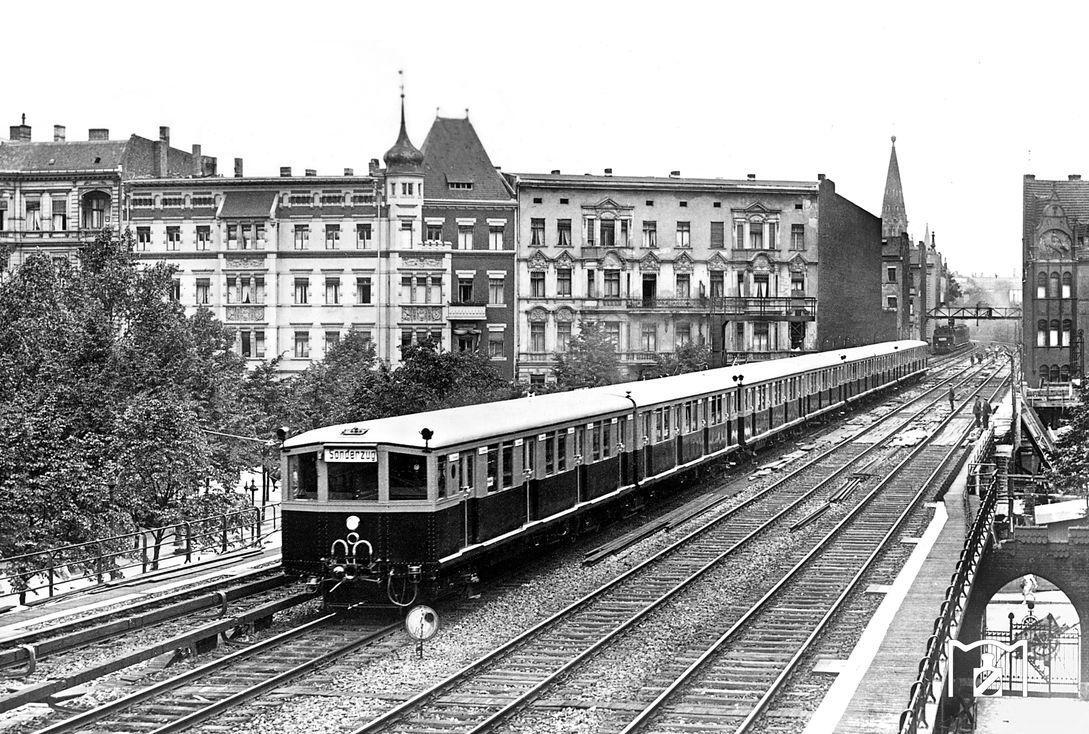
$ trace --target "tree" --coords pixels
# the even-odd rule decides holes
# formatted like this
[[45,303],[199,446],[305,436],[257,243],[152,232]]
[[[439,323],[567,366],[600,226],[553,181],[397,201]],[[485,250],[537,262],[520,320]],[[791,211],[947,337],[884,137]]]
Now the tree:
[[558,354],[553,370],[558,388],[565,390],[614,384],[621,380],[619,361],[614,342],[604,331],[601,325],[593,322],[581,322],[578,334],[570,339],[566,351]]
[[308,430],[326,425],[350,422],[354,413],[352,406],[352,397],[380,379],[375,373],[377,360],[373,344],[360,332],[351,331],[330,350],[322,361],[313,363],[299,375],[284,383],[288,421],[293,429]]
[[673,354],[655,354],[655,376],[669,376],[708,369],[710,361],[710,348],[704,344],[695,344],[691,342],[680,347]]
[[1089,489],[1089,384],[1083,384],[1079,389],[1079,402],[1072,412],[1069,428],[1056,443],[1056,452],[1046,477],[1052,486],[1061,491],[1084,495]]
[[947,293],[947,303],[954,303],[962,297],[962,292],[961,287],[954,275],[950,273],[948,278]]

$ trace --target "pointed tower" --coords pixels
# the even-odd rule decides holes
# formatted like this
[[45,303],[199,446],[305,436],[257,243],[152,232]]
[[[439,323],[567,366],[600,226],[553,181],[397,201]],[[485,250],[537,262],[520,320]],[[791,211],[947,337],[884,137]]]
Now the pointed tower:
[[895,146],[896,136],[891,136],[892,146],[882,209],[882,237],[894,237],[907,232],[908,224]]
[[382,157],[386,165],[386,199],[391,206],[390,219],[396,229],[391,245],[397,248],[409,248],[422,240],[421,222],[423,201],[424,155],[410,140],[406,130],[404,86],[401,82],[401,117],[399,134],[395,143]]

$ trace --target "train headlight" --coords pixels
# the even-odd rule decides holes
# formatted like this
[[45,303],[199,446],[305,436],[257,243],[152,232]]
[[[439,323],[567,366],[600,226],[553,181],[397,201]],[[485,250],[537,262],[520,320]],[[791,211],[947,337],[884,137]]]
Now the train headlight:
[[349,531],[353,531],[357,530],[360,525],[361,521],[359,517],[355,515],[350,515],[346,520],[346,526]]
[[339,580],[343,580],[345,576],[345,567],[338,564],[332,568],[332,573],[333,577]]

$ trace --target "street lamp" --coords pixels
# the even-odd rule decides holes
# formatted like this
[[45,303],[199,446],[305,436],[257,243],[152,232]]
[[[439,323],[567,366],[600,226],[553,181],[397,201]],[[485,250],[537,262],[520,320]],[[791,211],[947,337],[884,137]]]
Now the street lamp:
[[251,506],[256,507],[256,493],[258,488],[252,476],[248,484],[243,488],[250,493],[251,497]]

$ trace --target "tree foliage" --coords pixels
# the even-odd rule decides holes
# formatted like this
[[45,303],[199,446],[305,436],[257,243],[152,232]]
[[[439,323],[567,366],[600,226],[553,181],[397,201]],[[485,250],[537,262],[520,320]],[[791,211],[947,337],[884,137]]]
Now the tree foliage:
[[620,382],[621,378],[619,360],[613,340],[607,335],[600,324],[591,322],[581,322],[579,333],[569,340],[567,350],[557,355],[556,363],[553,369],[557,389],[564,390],[601,386]]
[[1056,451],[1047,478],[1053,487],[1061,491],[1084,495],[1089,488],[1089,384],[1083,384],[1079,389],[1079,402],[1072,412],[1069,428],[1056,443]]
[[677,375],[685,373],[705,370],[709,368],[711,355],[709,347],[705,344],[695,344],[691,342],[680,347],[673,354],[656,354],[654,373],[656,377]]

